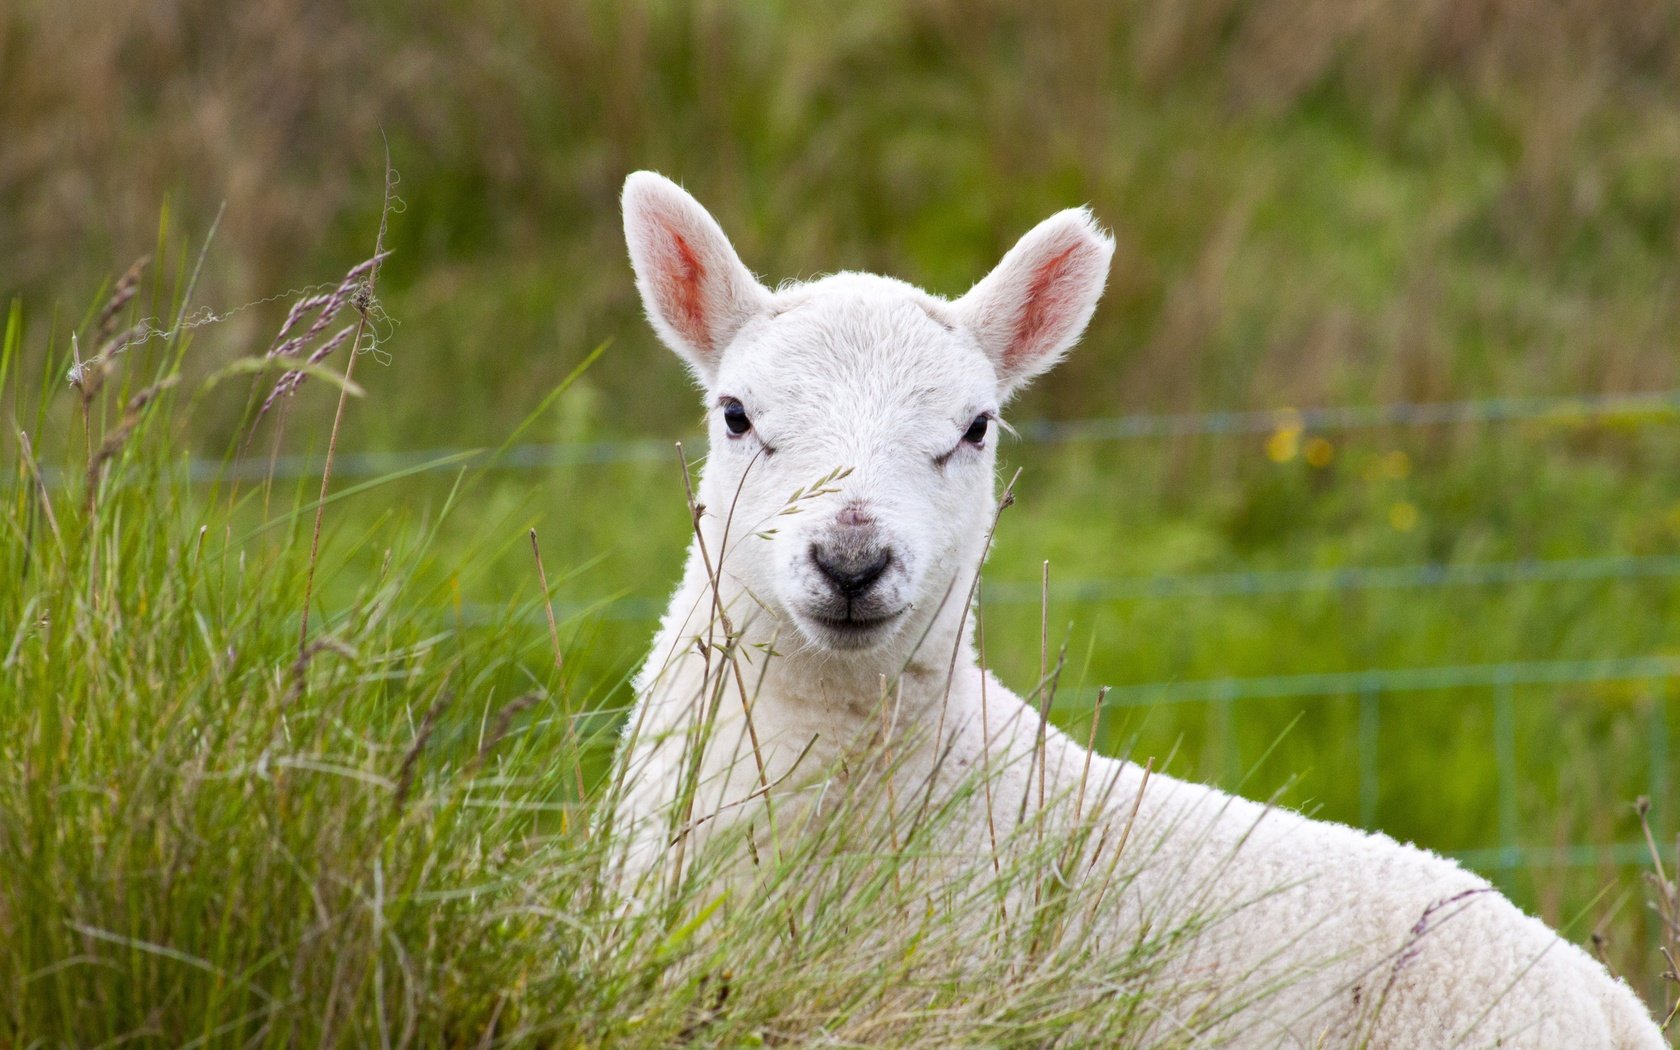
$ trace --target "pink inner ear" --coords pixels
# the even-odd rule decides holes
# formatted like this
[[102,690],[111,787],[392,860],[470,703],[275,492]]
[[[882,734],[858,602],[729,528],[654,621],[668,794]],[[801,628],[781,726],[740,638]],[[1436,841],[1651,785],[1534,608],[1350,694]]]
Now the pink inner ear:
[[669,234],[674,255],[669,260],[669,266],[660,278],[662,298],[669,307],[668,314],[676,320],[685,337],[703,351],[710,351],[712,342],[706,322],[702,285],[705,278],[705,271],[697,253],[683,236],[672,231]]
[[1062,321],[1066,303],[1059,287],[1071,268],[1077,265],[1076,255],[1082,246],[1076,243],[1045,261],[1033,274],[1009,349],[1004,355],[1006,363],[1013,368],[1036,354],[1052,329]]

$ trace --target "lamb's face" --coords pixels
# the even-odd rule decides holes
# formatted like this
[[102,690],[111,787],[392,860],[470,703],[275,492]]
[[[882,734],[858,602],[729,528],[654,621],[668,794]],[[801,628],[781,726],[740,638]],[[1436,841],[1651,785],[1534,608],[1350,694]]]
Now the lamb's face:
[[942,601],[963,602],[990,512],[998,414],[1004,392],[988,357],[951,317],[948,305],[886,279],[846,275],[781,293],[768,313],[748,324],[724,354],[715,379],[708,385],[711,449],[702,490],[710,513],[725,520],[730,532],[723,570],[758,604],[812,645],[837,650],[869,649],[916,630]]
[[737,615],[771,615],[813,646],[832,651],[869,651],[918,634],[931,615],[965,601],[993,508],[992,481],[999,410],[1010,394],[1053,363],[1077,340],[1099,299],[1113,245],[1082,208],[1061,212],[1035,227],[968,294],[950,303],[892,279],[849,273],[771,293],[745,269],[715,221],[693,198],[661,176],[638,171],[625,182],[623,221],[639,288],[655,329],[688,364],[707,392],[712,446],[701,488],[714,564],[751,606]]

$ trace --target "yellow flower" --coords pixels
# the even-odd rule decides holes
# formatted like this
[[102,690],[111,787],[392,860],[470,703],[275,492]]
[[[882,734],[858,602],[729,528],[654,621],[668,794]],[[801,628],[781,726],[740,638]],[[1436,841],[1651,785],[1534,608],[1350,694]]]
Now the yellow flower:
[[1334,448],[1328,440],[1322,437],[1314,437],[1306,443],[1303,456],[1306,462],[1311,466],[1318,469],[1326,468],[1331,462],[1334,456]]
[[1388,514],[1389,522],[1394,529],[1404,532],[1409,531],[1417,525],[1420,516],[1418,508],[1409,501],[1401,500],[1394,503],[1390,506]]
[[1268,439],[1265,447],[1267,457],[1275,463],[1285,463],[1294,459],[1299,452],[1299,431],[1281,430],[1272,434]]

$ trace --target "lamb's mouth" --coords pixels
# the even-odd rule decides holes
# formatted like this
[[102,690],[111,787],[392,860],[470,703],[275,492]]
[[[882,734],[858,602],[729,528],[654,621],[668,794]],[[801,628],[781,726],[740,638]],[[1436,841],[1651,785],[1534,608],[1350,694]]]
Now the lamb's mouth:
[[887,627],[897,621],[905,610],[901,608],[892,612],[874,616],[851,613],[844,617],[833,617],[807,613],[806,618],[819,629],[823,636],[822,641],[834,648],[850,649],[866,647],[882,635]]

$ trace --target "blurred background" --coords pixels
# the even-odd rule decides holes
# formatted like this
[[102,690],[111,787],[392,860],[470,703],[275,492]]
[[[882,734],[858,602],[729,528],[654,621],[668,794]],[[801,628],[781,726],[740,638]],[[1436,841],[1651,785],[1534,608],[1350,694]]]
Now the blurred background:
[[[46,350],[142,254],[163,274],[188,272],[211,230],[187,370],[203,373],[267,348],[291,301],[369,255],[380,219],[387,150],[400,179],[377,294],[385,318],[340,439],[342,484],[414,470],[335,505],[328,542],[376,565],[384,514],[446,501],[452,474],[423,468],[454,451],[500,444],[597,345],[611,346],[536,422],[432,550],[448,583],[438,615],[470,630],[477,610],[527,602],[536,662],[545,639],[524,536],[537,527],[562,599],[569,674],[601,706],[617,704],[680,566],[688,524],[670,441],[699,438],[699,400],[639,317],[615,200],[626,172],[651,167],[680,180],[716,214],[749,265],[772,282],[839,269],[874,269],[959,295],[1040,217],[1087,202],[1119,240],[1109,291],[1080,349],[1014,404],[1004,470],[1025,469],[989,568],[985,611],[990,662],[1017,688],[1037,679],[1040,614],[1066,655],[1057,719],[1083,733],[1099,686],[1113,686],[1099,726],[1103,747],[1457,854],[1577,939],[1614,926],[1613,959],[1654,975],[1640,873],[1649,861],[1632,803],[1643,794],[1669,843],[1680,818],[1671,741],[1680,741],[1680,295],[1680,5],[1670,0],[1045,0],[1029,5],[950,0],[722,3],[386,0],[16,0],[0,9],[0,295],[22,303],[29,367],[52,374]],[[283,438],[252,453],[314,478],[336,397],[318,382],[294,397]],[[183,454],[218,455],[234,440],[241,405],[206,399],[181,437]],[[1038,588],[1042,561],[1052,566],[1047,615]]]

